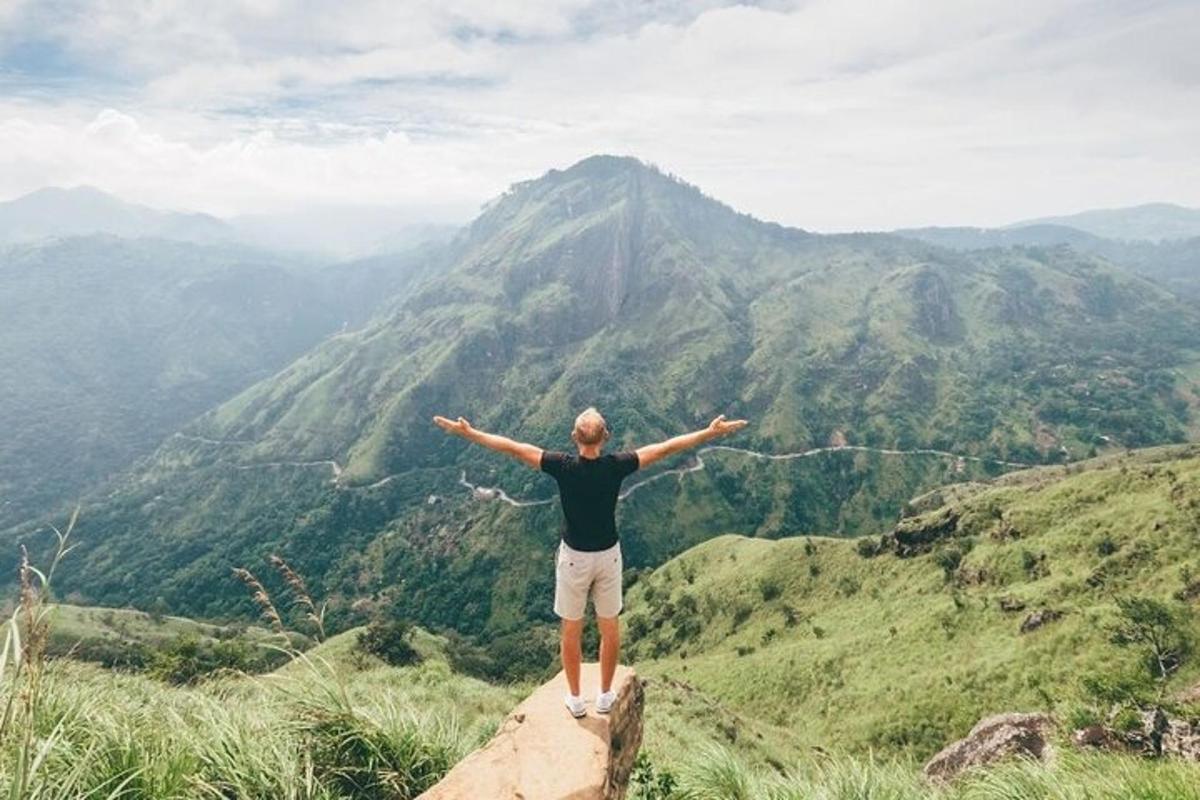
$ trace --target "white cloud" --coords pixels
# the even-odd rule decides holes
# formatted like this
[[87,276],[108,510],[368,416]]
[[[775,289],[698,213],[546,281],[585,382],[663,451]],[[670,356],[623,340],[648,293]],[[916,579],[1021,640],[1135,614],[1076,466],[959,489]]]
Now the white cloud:
[[72,55],[113,81],[58,96],[0,100],[0,197],[48,184],[90,183],[141,202],[222,212],[270,210],[320,202],[378,202],[473,207],[513,182],[599,151],[636,154],[699,184],[712,194],[756,215],[814,229],[874,228],[933,223],[995,224],[1026,216],[1161,199],[1200,205],[1200,164],[1192,144],[1200,138],[1200,56],[1190,33],[1200,27],[1200,7],[1184,2],[1124,6],[1078,0],[933,4],[919,0],[819,0],[780,10],[681,3],[648,20],[640,3],[596,4],[456,2],[322,4],[265,0],[239,4],[75,2],[67,14],[38,11],[38,19]]

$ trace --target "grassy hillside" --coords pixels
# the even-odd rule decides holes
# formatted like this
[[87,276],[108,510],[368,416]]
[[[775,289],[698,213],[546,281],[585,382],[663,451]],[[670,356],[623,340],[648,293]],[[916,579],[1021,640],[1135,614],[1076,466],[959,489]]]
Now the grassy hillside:
[[[908,497],[951,480],[985,478],[1007,468],[990,460],[1053,462],[1111,448],[1183,441],[1194,422],[1200,330],[1194,310],[1165,291],[1096,259],[1065,251],[960,253],[891,236],[818,236],[757,221],[631,159],[597,157],[511,188],[447,249],[445,271],[433,274],[365,329],[332,337],[268,380],[251,387],[166,442],[143,467],[90,498],[80,522],[79,541],[88,558],[64,565],[61,581],[85,602],[146,607],[159,598],[180,612],[213,618],[251,611],[227,582],[228,571],[278,550],[309,578],[343,625],[354,602],[396,593],[420,623],[494,635],[549,616],[549,555],[557,522],[554,504],[516,508],[472,499],[459,478],[502,487],[514,498],[550,500],[554,488],[547,478],[446,436],[429,423],[432,413],[464,414],[480,426],[553,447],[568,447],[568,421],[588,403],[602,407],[615,431],[613,447],[632,446],[706,423],[719,411],[749,417],[754,424],[729,443],[776,456],[838,443],[906,451],[932,448],[986,459],[980,462],[939,455],[843,451],[779,462],[727,451],[703,454],[704,469],[652,483],[621,504],[632,566],[652,566],[719,532],[765,535],[869,533],[892,520]],[[682,456],[665,468],[699,467]],[[15,537],[35,542],[25,527]]]
[[[187,687],[172,687],[147,677],[120,673],[68,660],[52,661],[42,679],[43,700],[37,723],[38,749],[44,755],[22,797],[234,798],[409,798],[433,783],[452,764],[488,737],[521,694],[515,690],[498,688],[452,673],[431,639],[419,636],[417,644],[428,660],[414,667],[393,668],[368,656],[351,656],[349,639],[356,631],[326,642],[275,673],[256,677],[225,676]],[[21,771],[22,736],[6,736],[0,743],[0,788],[7,788]]]
[[[729,535],[703,543],[640,579],[629,593],[626,619],[634,660],[667,697],[682,692],[691,706],[717,701],[737,717],[791,732],[797,746],[925,757],[965,732],[985,714],[1016,710],[1074,711],[1082,676],[1138,668],[1138,657],[1109,643],[1116,598],[1143,594],[1195,610],[1200,580],[1200,449],[1189,447],[1107,459],[1095,464],[1017,472],[994,484],[959,487],[925,501],[931,508],[901,524],[900,532],[940,533],[928,552],[903,558],[887,547],[870,556],[875,539],[851,541],[814,537],[767,541]],[[1188,686],[1200,677],[1200,659],[1192,658],[1173,676],[1167,688]],[[1028,633],[1019,632],[1025,617],[1045,608],[1063,615]],[[656,701],[647,716],[653,740],[673,730],[677,720],[660,720]],[[733,729],[707,731],[736,743],[746,735]],[[650,747],[655,758],[670,759],[671,750]]]
[[1076,252],[1102,257],[1126,270],[1152,280],[1181,297],[1193,299],[1200,297],[1200,236],[1155,241],[1106,238],[1060,224],[1033,224],[1027,226],[997,229],[941,227],[899,230],[895,234],[942,246],[962,250],[977,250],[1002,247],[1049,248],[1068,246]]

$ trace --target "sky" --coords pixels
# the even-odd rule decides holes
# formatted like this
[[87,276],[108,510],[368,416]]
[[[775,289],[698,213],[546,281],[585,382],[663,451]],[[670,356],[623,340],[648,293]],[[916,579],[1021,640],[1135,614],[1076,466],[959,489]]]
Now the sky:
[[826,0],[740,4],[710,0],[439,1],[369,0],[0,0],[0,200],[46,186],[92,185],[135,203],[228,215],[332,205],[389,205],[417,218],[464,221],[507,186],[600,152],[636,156],[757,217],[812,230],[862,230],[938,224],[996,225],[1031,217],[1161,200],[1200,207],[1200,1]]

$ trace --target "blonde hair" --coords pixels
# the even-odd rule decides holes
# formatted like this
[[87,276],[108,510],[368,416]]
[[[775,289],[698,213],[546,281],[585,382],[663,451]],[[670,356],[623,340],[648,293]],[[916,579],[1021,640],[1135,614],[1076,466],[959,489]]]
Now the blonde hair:
[[594,445],[602,443],[610,436],[605,419],[595,407],[588,407],[576,417],[571,438],[577,443],[583,445]]

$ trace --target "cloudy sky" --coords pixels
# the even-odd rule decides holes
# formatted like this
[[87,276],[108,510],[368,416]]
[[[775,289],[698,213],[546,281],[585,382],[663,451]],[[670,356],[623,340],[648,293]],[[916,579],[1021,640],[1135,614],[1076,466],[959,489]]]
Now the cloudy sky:
[[827,0],[738,4],[707,0],[430,1],[336,0],[0,0],[0,200],[46,185],[91,184],[138,203],[224,214],[283,210],[314,204],[390,204],[433,216],[466,217],[509,184],[598,152],[635,155],[683,177],[744,212],[815,230],[869,229],[928,224],[999,224],[1030,216],[1160,200],[1200,207],[1200,4],[1193,0],[1086,2],[1067,0]]

